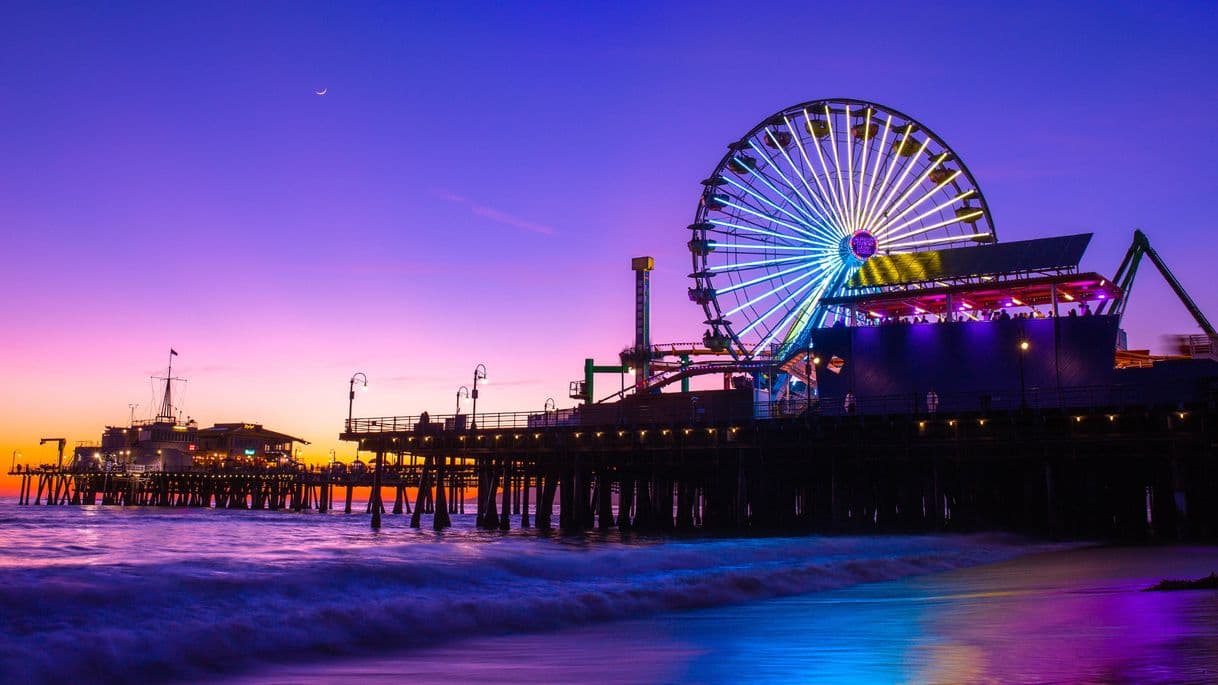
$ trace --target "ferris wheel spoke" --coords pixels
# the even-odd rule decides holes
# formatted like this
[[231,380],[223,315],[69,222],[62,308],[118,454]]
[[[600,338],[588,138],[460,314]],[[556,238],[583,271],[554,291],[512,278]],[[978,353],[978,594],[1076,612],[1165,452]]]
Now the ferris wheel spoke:
[[793,172],[801,181],[808,193],[809,198],[815,203],[827,226],[833,226],[834,222],[832,210],[825,201],[823,197],[823,187],[820,195],[813,190],[806,177],[810,172],[816,181],[819,189],[821,186],[803,148],[799,136],[791,125],[789,118],[783,116],[784,122],[794,142],[799,146],[802,156],[808,165],[808,169],[801,169],[794,161],[783,146],[777,147]]
[[907,123],[902,134],[900,134],[900,143],[895,143],[894,148],[887,150],[886,155],[888,162],[880,187],[876,191],[875,196],[871,206],[866,208],[864,212],[864,221],[868,221],[869,217],[873,214],[886,190],[889,182],[900,158],[899,151],[903,149],[904,145],[909,144],[913,129],[913,124]]
[[[834,167],[839,193],[839,201],[843,209],[843,214],[847,222],[842,226],[843,234],[850,234],[854,228],[850,222],[850,211],[847,201],[845,187],[838,149],[837,133],[834,128],[833,123],[834,118],[828,105],[825,105],[825,113],[829,134],[828,138],[830,142],[834,163]],[[849,108],[847,104],[846,109],[848,114]]]
[[855,230],[859,227],[857,220],[857,205],[854,190],[854,170],[853,155],[854,143],[852,139],[851,114],[850,104],[846,104],[845,111],[843,135],[846,151],[848,176],[844,179],[849,192],[849,199],[848,206],[852,223],[850,228]]
[[[891,201],[898,190],[902,186],[929,143],[931,138],[926,137],[916,151],[911,155],[903,166],[902,171],[898,178],[889,189],[886,195],[877,205],[874,211],[867,219],[868,225],[885,216],[885,212],[893,205]],[[901,145],[908,143],[907,138]]]
[[862,210],[860,218],[865,218],[867,212],[870,207],[876,179],[878,176],[883,157],[882,153],[886,148],[887,140],[891,130],[892,116],[890,113],[886,120],[884,130],[875,153],[872,172],[869,179],[866,195],[862,203]]
[[960,216],[956,216],[936,223],[921,227],[919,229],[895,236],[890,236],[884,240],[876,242],[880,246],[891,245],[897,241],[904,240],[920,235],[933,230],[971,219],[980,218],[984,213],[982,209],[978,209],[973,212]]
[[787,263],[794,261],[807,259],[807,256],[797,256],[731,264],[712,266],[708,270],[715,273],[736,271],[749,270],[774,264]]
[[[786,241],[797,241],[811,245],[819,245],[812,241],[751,226],[714,219],[708,221],[716,227],[729,228],[745,231],[756,234],[769,236]],[[733,231],[712,229],[706,229],[722,235],[729,236],[738,238],[745,237]]]
[[748,186],[728,177],[724,176],[724,180],[756,200],[768,205],[776,211],[780,212],[805,226],[813,227],[807,223],[805,218],[795,214],[763,195]]
[[[833,175],[829,170],[820,143],[813,134],[810,144],[816,152],[820,165],[825,177],[824,185],[828,190],[823,194],[833,203],[838,220],[837,227],[840,233],[845,233],[848,225],[846,215],[837,195],[833,182]],[[809,131],[813,128],[810,116],[806,108],[803,112],[806,126]],[[813,172],[814,177],[820,186],[819,176]],[[827,117],[829,110],[827,105],[825,109]]]
[[766,298],[774,295],[784,288],[788,288],[806,279],[811,278],[822,271],[817,265],[812,265],[804,269],[814,269],[802,275],[790,279],[769,290],[758,295],[730,310],[723,313],[723,317],[731,316],[745,309],[758,303]]
[[[830,225],[836,227],[839,232],[844,220],[832,206],[832,199],[822,183],[806,151],[800,135],[791,124],[789,117],[784,116],[784,121],[798,149],[805,164],[804,173],[799,174],[802,181],[808,189],[810,196],[814,197],[826,216],[833,215],[836,220],[828,221]],[[819,193],[814,193],[807,181],[809,174],[817,186]],[[796,165],[788,158],[789,162],[794,169]],[[807,113],[805,109],[805,119],[808,120]]]
[[798,337],[798,331],[802,331],[809,323],[809,318],[815,311],[829,288],[835,284],[841,282],[843,274],[850,270],[843,264],[826,277],[817,291],[804,300],[797,309],[798,315],[793,318],[793,323],[786,327],[787,333],[784,337],[784,344],[788,343]]
[[737,335],[742,336],[746,335],[773,315],[781,308],[785,306],[792,300],[816,284],[816,281],[809,281],[792,292],[772,306],[767,311],[740,330]]
[[[792,308],[776,327],[769,330],[759,343],[753,349],[754,355],[768,345],[780,331],[787,329],[790,323],[802,312],[814,307],[829,284],[834,279],[830,278],[823,281],[812,295],[801,302],[799,306]],[[784,305],[816,282],[810,282],[783,300],[779,304]],[[751,326],[758,322],[754,322]]]
[[723,202],[724,205],[734,208],[759,218],[812,237],[812,235],[795,225],[746,205],[730,202]]
[[[832,233],[830,228],[823,227],[813,222],[803,222],[805,227],[809,230],[804,230],[797,228],[793,228],[807,236],[813,238],[832,238]],[[756,170],[750,170],[753,175],[764,184],[773,189],[776,194],[782,195],[781,191],[776,188],[769,177],[762,173]]]
[[[896,220],[910,209],[908,206],[905,211],[895,217],[887,217],[886,213],[892,209],[902,205],[910,196],[914,192],[924,183],[932,172],[948,157],[948,153],[942,153],[933,160],[933,161],[919,176],[919,177],[906,188],[899,198],[887,205],[880,216],[885,216],[885,222]],[[938,190],[941,185],[930,191],[923,199],[931,195]]]
[[886,224],[876,229],[872,234],[879,239],[891,231],[898,231],[921,221],[949,207],[956,202],[966,199],[975,194],[974,190],[970,189],[951,198],[912,218],[905,221],[898,225],[894,223],[929,197],[940,188],[936,188],[914,204],[909,206],[903,212],[892,219]]
[[813,267],[822,265],[818,263],[813,265],[803,264],[801,265],[758,277],[722,288],[715,288],[715,295],[727,294],[743,288],[772,280]]
[[[786,194],[775,186],[771,179],[759,170],[750,167],[746,167],[751,176],[762,182],[765,185],[778,197],[786,197]],[[797,204],[792,203],[792,206],[800,209]],[[811,217],[805,217],[807,220]],[[739,159],[734,157],[733,159]]]
[[856,225],[861,225],[861,209],[863,197],[863,184],[866,173],[867,153],[870,147],[871,115],[873,111],[871,107],[867,107],[864,119],[864,124],[863,135],[861,141],[861,159],[859,167],[859,172],[857,180],[857,188],[855,210],[855,215]]
[[807,210],[816,214],[816,220],[820,222],[828,222],[827,218],[817,211],[810,199],[804,197],[802,193],[798,188],[786,175],[781,169],[776,160],[761,150],[750,139],[749,144],[755,152],[771,161],[771,167],[791,189],[802,202]]
[[713,248],[716,250],[721,250],[737,252],[742,252],[747,250],[764,251],[770,250],[781,251],[796,251],[807,253],[817,251],[821,248],[805,246],[797,246],[775,245],[767,243],[742,244],[734,243],[725,243],[713,242]]
[[905,242],[901,243],[883,243],[884,249],[901,249],[912,248],[961,242],[976,242],[980,239],[988,238],[991,234],[990,232],[980,232],[967,234],[956,236],[950,236]]

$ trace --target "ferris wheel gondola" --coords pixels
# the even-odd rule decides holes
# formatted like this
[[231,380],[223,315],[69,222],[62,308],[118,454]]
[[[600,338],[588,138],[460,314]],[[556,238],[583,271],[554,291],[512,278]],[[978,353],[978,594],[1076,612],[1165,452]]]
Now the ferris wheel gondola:
[[688,246],[695,266],[689,298],[704,308],[709,328],[703,341],[740,359],[786,354],[786,350],[806,346],[810,330],[839,316],[821,302],[842,292],[849,278],[873,256],[973,245],[997,240],[994,225],[981,190],[959,156],[937,135],[907,115],[875,103],[851,99],[828,99],[799,104],[767,118],[735,142],[705,182]]

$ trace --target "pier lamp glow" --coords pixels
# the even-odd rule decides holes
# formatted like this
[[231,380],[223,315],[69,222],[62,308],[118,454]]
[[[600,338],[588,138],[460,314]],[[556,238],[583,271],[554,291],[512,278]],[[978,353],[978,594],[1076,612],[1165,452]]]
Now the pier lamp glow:
[[461,397],[469,398],[471,394],[467,386],[460,386],[456,392],[456,408],[455,415],[460,415],[461,411]]
[[1024,339],[1019,342],[1019,367],[1021,391],[1021,409],[1027,409],[1026,388],[1026,381],[1024,367],[1024,358],[1027,352],[1030,348],[1030,344],[1028,340]]
[[471,422],[470,429],[476,429],[477,403],[479,396],[478,386],[480,379],[485,385],[487,382],[487,369],[484,363],[478,363],[475,368],[473,374],[473,390],[469,393],[472,400]]
[[366,375],[362,372],[357,372],[351,376],[349,384],[349,408],[347,424],[347,432],[350,432],[352,428],[352,421],[353,403],[355,396],[356,381],[362,381],[361,390],[366,392],[368,387],[368,380]]

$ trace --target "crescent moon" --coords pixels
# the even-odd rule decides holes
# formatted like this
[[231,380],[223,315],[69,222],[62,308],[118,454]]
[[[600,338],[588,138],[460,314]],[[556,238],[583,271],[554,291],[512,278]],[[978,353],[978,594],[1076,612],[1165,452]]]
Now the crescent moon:
[[328,90],[328,87],[326,87],[319,90],[315,91],[315,94],[319,96],[325,96]]

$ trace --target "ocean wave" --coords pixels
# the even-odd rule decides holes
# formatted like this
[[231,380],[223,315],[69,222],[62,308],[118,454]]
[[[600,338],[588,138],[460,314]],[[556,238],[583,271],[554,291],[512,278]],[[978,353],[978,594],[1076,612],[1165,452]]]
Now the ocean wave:
[[356,550],[333,545],[296,553],[286,550],[272,559],[228,556],[176,559],[159,563],[114,563],[10,569],[0,591],[0,671],[15,683],[77,680],[85,673],[95,682],[112,683],[188,680],[238,671],[258,664],[406,649],[471,636],[540,630],[803,593],[1008,559],[1029,549],[1014,538],[994,535],[866,538],[824,537],[584,543],[526,537],[398,544]]

